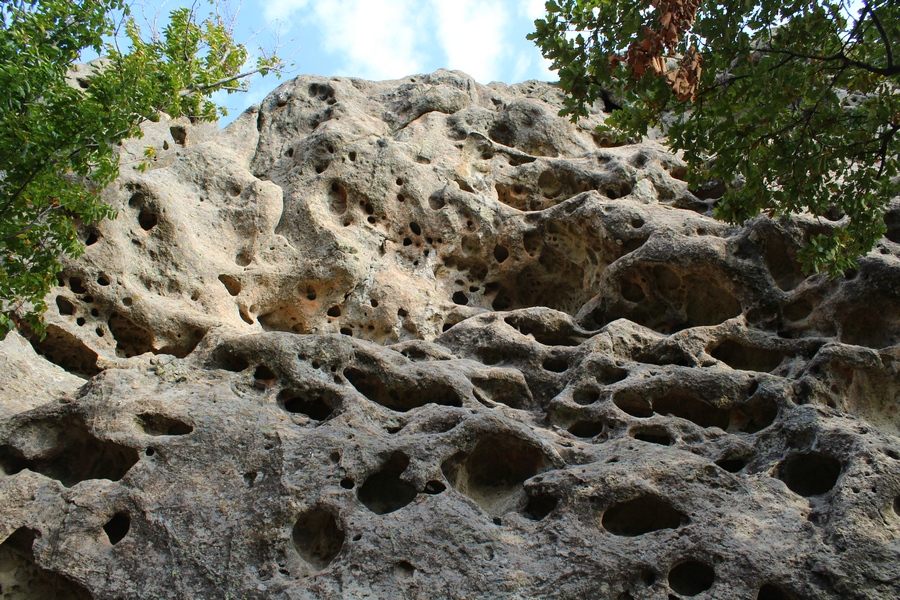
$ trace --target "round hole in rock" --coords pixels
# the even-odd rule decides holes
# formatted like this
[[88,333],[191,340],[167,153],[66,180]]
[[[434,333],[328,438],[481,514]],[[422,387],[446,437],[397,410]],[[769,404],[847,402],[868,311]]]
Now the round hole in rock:
[[820,495],[828,492],[834,487],[841,473],[842,467],[841,462],[830,456],[816,452],[794,454],[781,463],[777,470],[777,475],[787,486],[793,492],[805,497]]
[[603,365],[596,370],[596,377],[599,382],[605,385],[610,385],[623,380],[628,377],[628,370],[611,365]]
[[777,586],[772,584],[765,584],[760,588],[755,600],[790,600],[791,597]]
[[736,473],[742,470],[746,466],[747,462],[745,459],[739,458],[723,458],[716,461],[715,464],[724,470],[731,473]]
[[452,295],[452,300],[455,304],[464,306],[468,304],[469,300],[468,296],[462,291],[457,291]]
[[339,330],[342,335],[353,337],[353,329],[348,327],[343,327]]
[[644,222],[642,218],[637,216],[631,218],[631,226],[634,228],[639,228],[643,226]]
[[55,300],[60,315],[64,315],[66,316],[73,315],[75,311],[75,308],[73,304],[62,296],[57,296]]
[[100,315],[99,310],[95,308],[92,308],[90,312],[90,314],[94,317],[99,317]]
[[78,326],[82,326],[85,325],[86,321],[83,317],[80,317],[76,319],[76,323]]
[[115,545],[125,538],[130,529],[130,515],[126,512],[117,512],[103,527],[103,528],[111,544]]
[[546,370],[552,372],[561,373],[567,371],[569,368],[569,363],[564,359],[557,357],[550,357],[552,358],[545,359],[541,366]]
[[598,401],[601,396],[598,390],[587,388],[574,390],[573,399],[577,404],[584,406],[592,404]]
[[493,255],[495,259],[498,263],[503,263],[509,256],[509,250],[504,246],[497,244],[493,251]]
[[355,482],[350,478],[343,478],[340,483],[340,486],[345,489],[349,490],[354,488],[355,486]]
[[634,303],[638,303],[645,299],[645,294],[641,286],[633,282],[627,281],[622,281],[620,285],[622,297],[626,300]]
[[673,441],[668,431],[662,427],[644,427],[631,430],[631,436],[635,439],[641,441],[667,446],[671,445]]
[[308,396],[285,390],[279,394],[279,401],[286,411],[295,414],[303,414],[312,419],[318,421],[323,421],[329,418],[333,414],[334,410],[331,405],[320,396],[316,395]]
[[122,299],[123,306],[130,307],[133,305],[133,299],[129,297],[126,297]]
[[276,379],[276,375],[271,369],[264,365],[259,365],[256,369],[254,373],[254,378],[258,381],[272,381]]
[[632,416],[640,418],[646,418],[653,415],[653,409],[647,399],[632,391],[623,391],[613,395],[613,402],[619,409]]
[[537,521],[543,520],[547,516],[555,509],[558,504],[558,498],[548,493],[539,493],[534,495],[529,495],[523,514],[530,519]]
[[409,225],[410,229],[413,233],[414,234],[418,236],[421,235],[422,230],[420,226],[416,223],[412,221]]
[[82,301],[86,303],[92,303],[95,301],[94,300],[93,296],[90,295],[86,295],[82,297]]
[[603,422],[587,420],[582,420],[574,423],[568,429],[569,433],[577,437],[589,439],[593,438],[600,434],[604,431],[605,427]]
[[327,314],[330,317],[340,317],[341,315],[341,309],[339,306],[335,305],[328,309]]
[[238,266],[245,267],[251,264],[251,257],[248,253],[242,252],[237,254],[235,258],[235,262]]
[[85,243],[86,246],[90,246],[96,244],[99,240],[99,235],[95,232],[90,232],[87,237]]
[[102,275],[99,275],[96,281],[98,285],[103,286],[108,286],[110,285],[110,281],[106,276]]
[[446,490],[446,485],[440,481],[436,480],[431,480],[426,483],[424,488],[424,492],[428,494],[433,495],[440,494]]
[[444,462],[442,468],[444,475],[454,488],[470,497],[486,512],[494,518],[512,510],[520,509],[525,501],[523,483],[543,469],[545,460],[540,449],[519,438],[507,433],[488,434],[480,439],[470,453],[458,453]]
[[898,497],[895,497],[892,506],[893,510],[899,517],[900,515],[900,496],[896,496]]
[[618,536],[633,537],[663,529],[676,529],[687,522],[686,516],[674,508],[667,502],[655,496],[641,496],[630,500],[614,504],[604,512],[602,519],[602,525],[610,533]]
[[395,452],[380,470],[368,477],[358,491],[358,498],[369,510],[380,515],[391,513],[407,505],[414,500],[417,494],[416,488],[408,482],[401,479],[401,475],[409,465],[409,458],[401,452]]
[[84,286],[81,278],[77,277],[71,277],[69,280],[69,286],[74,293],[79,294],[83,294],[87,291]]
[[292,538],[294,546],[300,556],[314,567],[321,570],[327,567],[339,553],[344,543],[345,535],[333,515],[322,508],[314,508],[299,517],[293,529]]
[[159,216],[156,212],[153,212],[146,209],[142,209],[138,217],[139,224],[143,230],[148,231],[152,230],[158,224]]
[[676,593],[687,596],[695,596],[711,588],[715,580],[715,572],[713,567],[702,562],[690,559],[676,565],[669,571],[668,578],[669,587]]
[[219,281],[223,284],[231,296],[235,296],[239,295],[242,289],[242,283],[236,278],[223,273],[218,276]]

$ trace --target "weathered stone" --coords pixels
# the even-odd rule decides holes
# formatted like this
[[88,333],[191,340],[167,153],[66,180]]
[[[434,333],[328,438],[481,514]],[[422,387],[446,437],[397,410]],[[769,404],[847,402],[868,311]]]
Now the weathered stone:
[[[548,83],[481,86],[460,72],[442,71],[391,82],[305,76],[286,83],[224,130],[165,118],[122,147],[123,176],[105,192],[119,216],[83,231],[88,251],[66,267],[50,297],[46,340],[9,336],[0,349],[0,581],[4,597],[216,598],[896,598],[900,593],[900,249],[897,200],[885,218],[889,234],[845,279],[803,275],[796,254],[808,236],[835,227],[830,221],[756,219],[739,229],[711,219],[716,190],[688,190],[681,161],[654,142],[608,148],[592,129],[605,118],[599,108],[577,126],[557,116],[563,96]],[[132,170],[147,144],[157,149],[149,171]]]

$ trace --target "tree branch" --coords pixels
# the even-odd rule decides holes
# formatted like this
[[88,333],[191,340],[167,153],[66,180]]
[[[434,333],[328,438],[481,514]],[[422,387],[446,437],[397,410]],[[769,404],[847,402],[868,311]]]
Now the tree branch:
[[191,95],[195,93],[201,93],[207,90],[221,86],[253,75],[263,71],[276,70],[284,65],[280,63],[277,65],[262,67],[245,72],[204,85],[191,87],[183,90],[179,92],[179,96],[183,98]]

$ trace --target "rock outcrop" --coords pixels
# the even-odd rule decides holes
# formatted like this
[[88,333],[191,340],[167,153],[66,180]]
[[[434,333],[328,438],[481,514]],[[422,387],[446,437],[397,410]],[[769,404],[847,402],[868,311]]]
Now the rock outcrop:
[[[11,334],[0,346],[0,588],[3,598],[641,598],[894,599],[900,589],[900,201],[887,213],[888,235],[845,279],[804,275],[795,256],[807,238],[837,225],[824,219],[756,219],[740,229],[712,219],[716,189],[689,190],[683,163],[655,142],[611,147],[593,129],[605,116],[598,110],[576,125],[558,117],[562,94],[549,83],[481,86],[460,72],[442,71],[391,82],[305,76],[286,83],[224,130],[179,119],[148,125],[145,138],[122,145],[122,177],[105,192],[118,217],[83,230],[87,251],[58,275],[44,340]],[[149,171],[134,170],[149,144],[157,150]]]

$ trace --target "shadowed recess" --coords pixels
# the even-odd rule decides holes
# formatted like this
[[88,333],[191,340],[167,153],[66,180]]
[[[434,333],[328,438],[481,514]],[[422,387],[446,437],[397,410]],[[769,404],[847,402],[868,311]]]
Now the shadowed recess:
[[8,476],[27,469],[59,481],[68,488],[84,480],[99,479],[120,480],[140,458],[135,449],[112,442],[96,438],[90,431],[81,417],[75,415],[37,419],[20,425],[15,433],[17,439],[28,438],[29,457],[13,445],[7,444],[0,447],[0,466]]
[[305,415],[313,420],[319,421],[323,421],[329,418],[334,413],[334,409],[331,404],[323,395],[310,392],[299,392],[291,390],[284,390],[279,393],[278,400],[279,404],[289,413],[297,413]]
[[825,494],[835,486],[842,470],[841,462],[830,456],[815,452],[794,454],[781,463],[777,470],[777,477],[783,481],[790,490],[801,496],[807,497]]
[[145,413],[138,416],[137,421],[139,426],[146,434],[154,436],[174,436],[190,434],[193,430],[192,426],[179,420],[159,414],[151,413]]
[[488,435],[480,439],[470,453],[458,453],[443,463],[442,468],[445,476],[454,488],[472,499],[492,517],[498,517],[507,512],[522,509],[526,502],[523,485],[526,480],[543,470],[546,460],[538,448],[523,440],[510,434],[501,433]]
[[355,367],[351,367],[344,370],[344,375],[359,392],[370,400],[395,411],[404,412],[432,403],[440,405],[460,407],[463,402],[458,392],[449,384],[423,376],[406,379],[384,377],[369,373]]
[[117,512],[103,527],[103,528],[111,544],[115,545],[125,538],[130,529],[131,521],[130,515],[126,512]]
[[527,518],[537,521],[543,520],[555,509],[559,502],[558,498],[551,494],[546,492],[535,492],[533,495],[529,492],[527,501],[523,513]]
[[416,488],[410,483],[401,479],[401,475],[409,465],[409,458],[403,453],[395,452],[380,470],[368,477],[358,491],[359,500],[370,510],[375,513],[381,515],[393,512],[405,506],[414,500],[417,494]]
[[663,529],[675,529],[687,523],[687,517],[673,507],[667,502],[655,496],[641,496],[630,500],[613,505],[604,512],[602,519],[602,525],[608,532],[618,536],[632,537]]
[[301,558],[318,570],[326,568],[341,551],[345,538],[345,534],[332,514],[324,509],[318,507],[301,514],[293,527],[292,540],[295,548]]
[[776,585],[772,584],[765,584],[761,586],[755,600],[792,600],[793,597],[789,595]]
[[669,571],[668,578],[669,587],[677,593],[686,596],[695,596],[710,589],[715,581],[715,572],[713,567],[699,561],[691,559],[677,564]]
[[22,599],[47,600],[51,599],[80,600],[92,600],[91,594],[79,584],[51,571],[44,569],[36,563],[33,547],[34,541],[39,535],[37,531],[23,527],[14,531],[0,546],[0,593],[4,599]]
[[787,354],[779,350],[772,350],[744,344],[735,340],[725,340],[710,350],[710,354],[715,358],[725,363],[733,369],[748,371],[770,372],[776,369],[784,359]]

